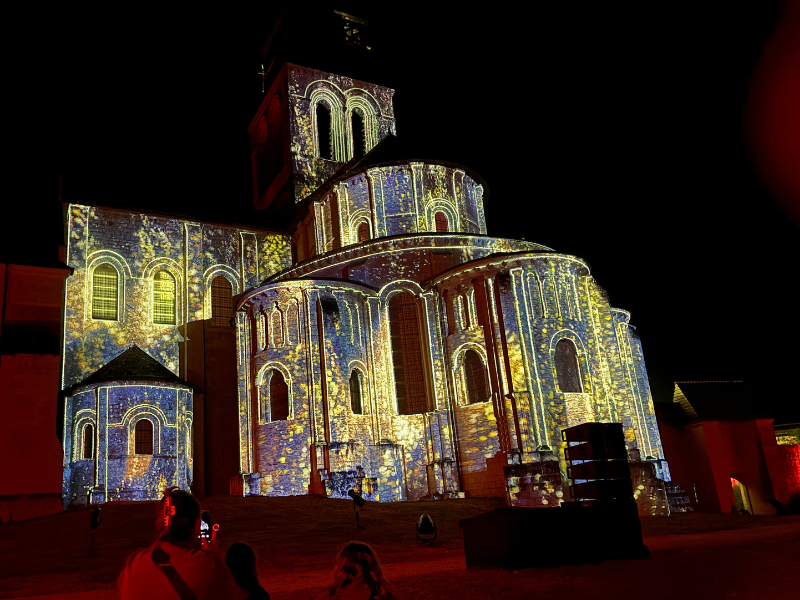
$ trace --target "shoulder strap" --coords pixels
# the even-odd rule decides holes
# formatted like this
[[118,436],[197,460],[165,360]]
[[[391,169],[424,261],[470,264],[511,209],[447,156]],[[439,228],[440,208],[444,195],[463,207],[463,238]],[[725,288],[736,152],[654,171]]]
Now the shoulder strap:
[[162,548],[158,547],[151,552],[151,558],[154,564],[160,568],[182,600],[198,600],[196,596],[181,577],[178,573],[174,566],[169,563],[169,555]]

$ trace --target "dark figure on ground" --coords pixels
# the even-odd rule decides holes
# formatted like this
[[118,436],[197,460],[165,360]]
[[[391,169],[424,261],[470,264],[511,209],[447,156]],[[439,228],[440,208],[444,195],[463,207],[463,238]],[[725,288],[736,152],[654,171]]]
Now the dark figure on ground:
[[118,579],[118,585],[122,600],[182,600],[229,599],[244,600],[247,594],[237,585],[219,553],[202,549],[198,539],[200,531],[199,517],[200,512],[197,500],[189,494],[176,488],[169,488],[164,491],[164,496],[158,505],[158,539],[149,547],[131,555]]
[[374,552],[367,544],[356,542],[350,542],[341,552],[337,561],[332,585],[324,590],[317,596],[315,600],[396,600],[395,596],[387,589],[382,579],[382,570]]
[[254,551],[248,544],[238,542],[233,544],[228,548],[225,559],[225,563],[239,586],[249,593],[248,600],[269,600],[270,596],[268,592],[262,587],[258,579],[256,565],[257,560]]
[[100,507],[95,507],[92,511],[90,518],[90,541],[89,554],[94,556],[94,550],[96,541],[95,537],[97,533],[95,533],[98,528],[101,521],[101,511]]

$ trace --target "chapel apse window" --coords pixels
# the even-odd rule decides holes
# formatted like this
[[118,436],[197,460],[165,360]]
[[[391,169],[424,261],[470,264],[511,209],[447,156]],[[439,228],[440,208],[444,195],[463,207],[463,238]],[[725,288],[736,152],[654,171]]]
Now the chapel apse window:
[[82,448],[81,459],[92,459],[94,454],[93,450],[94,448],[94,442],[93,427],[90,423],[84,426],[82,436]]
[[357,231],[358,233],[358,239],[359,243],[364,242],[370,239],[369,232],[369,226],[366,222],[362,222],[359,226]]
[[110,265],[104,264],[97,267],[94,271],[92,281],[92,318],[104,320],[117,320],[118,316],[118,275],[116,270]]
[[449,232],[449,225],[447,217],[443,212],[437,212],[434,217],[435,225],[436,232]]
[[322,102],[318,102],[316,105],[318,150],[319,157],[329,160],[333,160],[332,145],[331,118],[331,112],[329,107]]
[[416,305],[413,295],[403,292],[393,295],[389,303],[390,333],[398,410],[399,414],[419,414],[427,411],[427,399],[425,388],[421,344]]
[[153,455],[153,425],[151,421],[147,419],[140,419],[135,426],[135,454],[140,455]]
[[571,340],[564,339],[557,343],[555,353],[555,364],[558,381],[558,385],[561,392],[570,393],[583,393],[581,384],[577,354],[575,346]]
[[464,371],[468,403],[471,404],[483,402],[489,399],[489,391],[485,368],[482,360],[478,353],[473,350],[466,350],[464,360]]
[[288,394],[288,388],[283,375],[280,371],[274,370],[270,379],[270,409],[272,421],[287,420],[289,415]]
[[366,149],[366,135],[364,119],[363,115],[357,110],[353,110],[351,116],[352,143],[353,145],[353,158],[357,160],[364,157]]
[[219,326],[232,326],[234,313],[233,308],[232,291],[232,287],[229,281],[223,276],[218,276],[212,281],[211,292],[212,314],[212,325]]
[[172,325],[176,324],[176,284],[175,279],[168,271],[160,271],[153,276],[153,322],[157,324],[167,324]]
[[362,373],[356,369],[351,373],[350,382],[350,387],[351,409],[354,414],[363,414],[362,397]]

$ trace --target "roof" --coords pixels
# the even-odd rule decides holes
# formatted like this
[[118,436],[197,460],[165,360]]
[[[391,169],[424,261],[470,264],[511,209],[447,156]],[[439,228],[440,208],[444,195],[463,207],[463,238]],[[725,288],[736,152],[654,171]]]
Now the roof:
[[733,421],[751,420],[772,417],[757,397],[743,381],[688,381],[675,383],[673,402],[688,419],[701,421],[706,420],[720,420]]
[[65,393],[70,393],[79,388],[99,383],[123,380],[150,381],[177,384],[199,390],[197,386],[190,384],[173,373],[159,362],[137,346],[133,345],[82,381],[66,389]]
[[296,214],[296,221],[304,218],[305,210],[312,202],[320,199],[332,189],[336,184],[370,168],[400,164],[415,163],[436,164],[464,171],[473,180],[484,187],[483,200],[485,205],[489,198],[489,189],[484,179],[476,172],[469,168],[454,162],[431,158],[422,158],[426,155],[436,155],[440,153],[446,153],[446,149],[434,140],[425,140],[402,138],[390,134],[381,140],[361,158],[353,159],[346,163],[324,183],[317,188],[312,194],[298,203]]

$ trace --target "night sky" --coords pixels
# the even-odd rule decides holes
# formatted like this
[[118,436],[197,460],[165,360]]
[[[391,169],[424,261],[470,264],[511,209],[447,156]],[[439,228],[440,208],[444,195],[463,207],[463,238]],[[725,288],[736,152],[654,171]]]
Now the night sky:
[[[399,8],[369,10],[371,45],[384,74],[373,83],[393,87],[398,137],[419,141],[419,158],[436,158],[462,164],[481,174],[488,184],[486,215],[489,234],[531,240],[586,259],[615,306],[629,310],[642,340],[655,400],[670,400],[674,380],[744,380],[751,385],[754,401],[769,406],[779,421],[800,421],[796,376],[799,338],[796,262],[800,254],[799,226],[782,211],[752,165],[741,125],[751,75],[780,15],[780,2],[749,2],[720,8],[632,3],[594,3],[591,8],[572,5],[499,13]],[[140,11],[139,7],[19,14],[12,22],[17,35],[13,53],[6,55],[7,135],[13,155],[4,200],[2,259],[23,262],[54,262],[62,236],[58,175],[63,174],[64,201],[233,218],[252,204],[248,125],[260,101],[259,56],[279,9],[271,4],[257,13]],[[359,15],[358,7],[343,4],[341,9]]]

